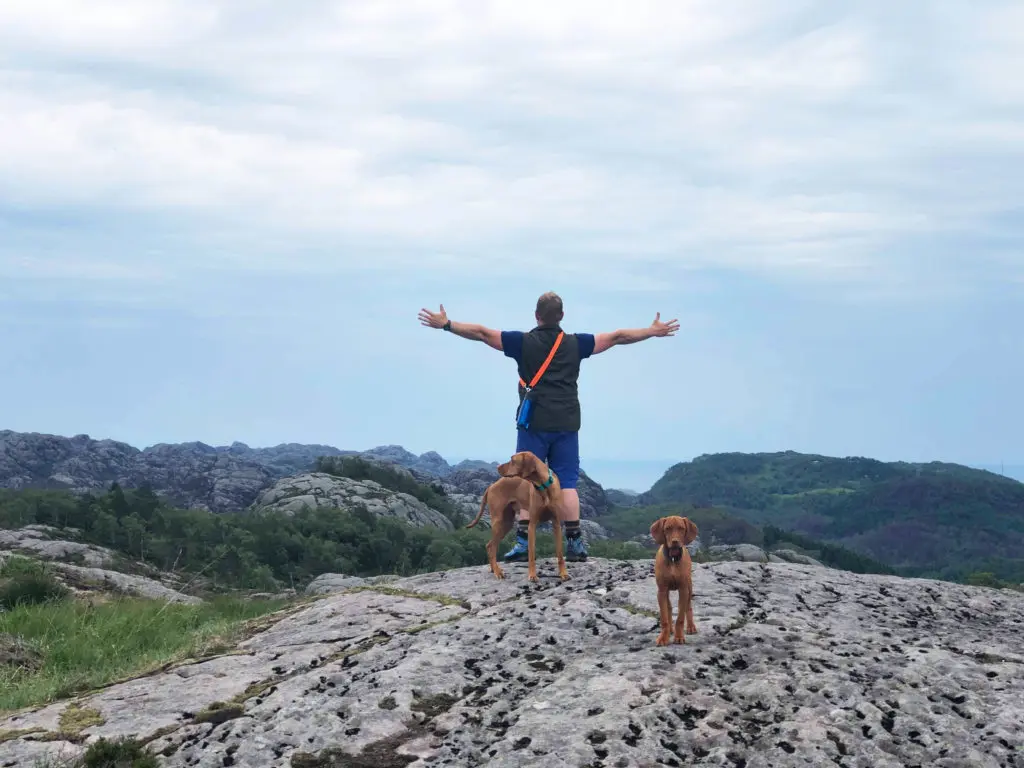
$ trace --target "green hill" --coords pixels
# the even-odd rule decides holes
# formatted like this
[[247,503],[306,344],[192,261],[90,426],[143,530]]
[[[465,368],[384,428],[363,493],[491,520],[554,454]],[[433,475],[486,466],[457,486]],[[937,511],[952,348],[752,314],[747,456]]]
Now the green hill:
[[885,462],[860,457],[838,458],[789,452],[751,454],[733,453],[706,455],[672,466],[658,482],[637,500],[642,505],[678,503],[717,507],[758,526],[768,525],[848,547],[910,574],[962,579],[975,572],[989,572],[1004,580],[1024,582],[1024,485],[1014,479],[956,464]]

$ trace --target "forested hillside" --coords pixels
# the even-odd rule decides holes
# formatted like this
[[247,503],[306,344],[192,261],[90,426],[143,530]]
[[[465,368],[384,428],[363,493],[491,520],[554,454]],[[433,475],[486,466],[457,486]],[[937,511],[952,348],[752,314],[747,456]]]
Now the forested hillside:
[[1011,582],[1024,582],[1024,485],[1016,480],[955,464],[883,462],[865,458],[836,458],[790,452],[757,454],[734,453],[709,455],[672,466],[656,484],[639,498],[640,505],[680,503],[717,507],[758,526],[768,524],[807,536],[846,546],[908,573],[958,579],[977,572],[990,572]]

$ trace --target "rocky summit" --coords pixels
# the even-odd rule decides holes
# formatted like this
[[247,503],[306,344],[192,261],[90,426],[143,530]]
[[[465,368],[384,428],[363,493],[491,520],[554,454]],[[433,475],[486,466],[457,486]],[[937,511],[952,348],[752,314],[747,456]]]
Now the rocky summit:
[[495,580],[484,566],[417,576],[321,595],[261,623],[235,651],[188,663],[0,721],[0,766],[20,766],[76,756],[98,737],[134,736],[146,742],[163,766],[329,768],[431,766],[725,766],[735,768],[836,765],[851,768],[1004,768],[1024,765],[1024,594],[940,582],[860,575],[800,564],[727,562],[694,565],[695,615],[699,631],[683,645],[655,647],[657,601],[651,562],[592,561],[570,565],[571,580],[561,584],[550,560],[540,562],[540,584],[526,582],[525,565],[509,567],[506,581]]

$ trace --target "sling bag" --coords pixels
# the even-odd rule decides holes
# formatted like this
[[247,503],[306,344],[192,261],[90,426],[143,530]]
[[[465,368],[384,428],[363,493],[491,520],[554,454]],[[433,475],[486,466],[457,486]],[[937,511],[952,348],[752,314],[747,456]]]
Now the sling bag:
[[529,430],[533,402],[531,396],[534,389],[549,366],[564,336],[564,332],[560,332],[553,345],[547,357],[528,385],[520,376],[519,383],[525,390],[525,394],[516,412],[516,423],[518,429]]

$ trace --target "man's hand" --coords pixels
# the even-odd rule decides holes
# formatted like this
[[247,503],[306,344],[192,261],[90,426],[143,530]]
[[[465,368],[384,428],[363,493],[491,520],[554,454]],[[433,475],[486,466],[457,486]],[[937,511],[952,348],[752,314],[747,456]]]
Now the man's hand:
[[599,354],[615,346],[633,344],[650,338],[672,336],[679,330],[678,320],[674,319],[664,323],[660,319],[660,312],[658,312],[650,327],[634,329],[622,329],[612,332],[595,335],[595,345],[592,355]]
[[[499,351],[504,350],[500,331],[480,325],[452,321],[449,328],[452,334],[469,340],[480,341]],[[441,329],[450,322],[442,303],[439,312],[433,312],[425,308],[421,309],[418,316],[422,325],[430,328]]]
[[677,319],[673,319],[667,322],[660,321],[660,313],[659,311],[651,325],[652,336],[662,337],[674,335],[679,328],[679,324]]
[[449,321],[442,303],[439,312],[432,312],[425,308],[421,309],[418,316],[422,325],[440,330]]

